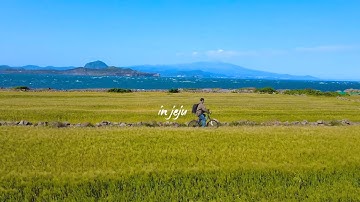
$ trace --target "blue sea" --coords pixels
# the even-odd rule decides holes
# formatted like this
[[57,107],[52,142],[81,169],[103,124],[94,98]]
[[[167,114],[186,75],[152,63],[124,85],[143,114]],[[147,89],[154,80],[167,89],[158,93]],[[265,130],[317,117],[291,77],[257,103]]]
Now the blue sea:
[[360,82],[356,81],[303,81],[281,80],[241,79],[219,78],[198,78],[164,77],[128,77],[106,76],[84,76],[62,75],[40,75],[18,74],[0,74],[0,88],[9,88],[19,86],[26,86],[30,88],[48,88],[60,90],[83,89],[123,88],[130,89],[142,89],[146,90],[151,89],[191,88],[213,88],[234,89],[252,87],[258,88],[271,87],[278,90],[281,89],[302,89],[309,88],[324,91],[343,91],[347,89],[360,89]]

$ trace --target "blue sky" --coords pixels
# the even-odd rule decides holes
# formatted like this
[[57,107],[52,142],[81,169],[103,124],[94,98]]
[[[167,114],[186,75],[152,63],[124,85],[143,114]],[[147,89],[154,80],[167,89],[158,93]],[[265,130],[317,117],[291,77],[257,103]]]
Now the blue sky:
[[210,0],[155,0],[151,1],[139,0],[77,0],[1,0],[0,5],[0,64],[19,66],[30,64],[45,66],[82,66],[89,61],[102,60],[109,65],[124,66],[147,64],[171,64],[201,61],[220,61],[232,63],[248,68],[272,72],[299,75],[309,75],[329,79],[343,79],[360,80],[360,0],[354,0],[242,0],[224,0],[220,1]]

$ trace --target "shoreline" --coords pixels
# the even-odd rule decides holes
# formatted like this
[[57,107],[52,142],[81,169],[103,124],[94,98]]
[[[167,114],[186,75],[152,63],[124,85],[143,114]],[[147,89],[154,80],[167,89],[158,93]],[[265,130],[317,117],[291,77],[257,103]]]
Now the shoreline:
[[[2,88],[1,86],[0,91],[7,91],[22,92],[20,91],[27,92],[108,92],[108,90],[113,89],[117,89],[115,88],[97,88],[75,89],[64,89],[42,88],[34,88],[24,89],[6,88]],[[215,92],[219,93],[219,92],[223,93],[240,92],[246,92],[251,93],[255,92],[256,88],[254,87],[250,87],[248,88],[233,89],[215,88],[173,88],[179,90],[179,92],[195,92],[193,93],[200,92]],[[123,88],[125,90],[131,90],[131,92],[168,92],[172,89],[133,89]],[[283,89],[286,90],[288,89]]]
[[[0,87],[0,92],[98,92],[121,93],[126,93],[149,92],[155,92],[174,93],[174,94],[183,92],[190,93],[250,93],[273,94],[282,94],[286,91],[290,91],[293,89],[274,89],[269,87],[275,91],[273,93],[261,92],[256,91],[266,88],[260,88],[250,87],[233,89],[219,88],[184,88],[162,89],[138,89],[116,88],[96,88],[74,89],[65,89],[43,88],[36,88],[18,89],[15,87],[8,88]],[[351,95],[360,95],[360,89],[349,88],[342,91],[323,91],[316,89],[310,89],[313,90],[323,92],[332,92],[343,93]],[[130,92],[108,92],[112,89],[130,90]],[[177,92],[169,92],[172,90],[177,90]],[[302,89],[295,89],[298,90],[306,90],[306,88]]]
[[[99,88],[75,88],[69,89],[47,88],[33,88],[26,86],[14,86],[10,87],[0,87],[0,91],[21,90],[25,90],[20,88],[26,88],[27,91],[106,91],[110,89],[128,89],[136,92],[137,91],[168,91],[171,89],[177,89],[182,91],[203,90],[253,90],[265,88],[272,88],[275,90],[292,90],[294,89],[288,88],[281,88],[277,89],[273,87],[269,86],[265,87],[252,87],[232,88],[224,88],[216,87],[210,88],[212,87],[204,88],[151,88],[147,89],[143,88],[123,88],[119,87]],[[310,89],[317,90],[321,91],[321,90],[313,88],[295,88],[298,89]],[[359,89],[351,88],[350,88],[343,90],[359,90],[360,92],[360,87]],[[341,90],[336,90],[339,91]],[[337,91],[332,91],[335,92]]]

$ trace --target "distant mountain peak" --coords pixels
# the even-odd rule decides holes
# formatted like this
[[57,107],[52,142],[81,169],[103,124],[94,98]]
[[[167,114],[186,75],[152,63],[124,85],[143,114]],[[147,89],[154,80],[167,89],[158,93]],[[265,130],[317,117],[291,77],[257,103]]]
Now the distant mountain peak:
[[99,60],[91,62],[90,62],[84,65],[86,66],[83,67],[87,68],[92,69],[100,69],[107,68],[108,66],[107,64]]
[[140,71],[146,71],[156,73],[166,77],[175,77],[179,76],[184,77],[197,77],[220,78],[230,78],[253,79],[258,79],[281,80],[317,80],[317,78],[309,76],[298,76],[286,74],[281,74],[251,69],[240,66],[234,64],[216,61],[217,62],[198,62],[181,64],[165,65],[149,65],[135,66],[131,66],[131,68]]

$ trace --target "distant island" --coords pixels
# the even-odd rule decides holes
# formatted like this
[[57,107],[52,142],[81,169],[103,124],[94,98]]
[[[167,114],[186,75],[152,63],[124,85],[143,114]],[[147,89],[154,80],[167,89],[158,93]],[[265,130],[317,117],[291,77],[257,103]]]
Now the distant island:
[[317,78],[309,75],[301,76],[285,74],[281,74],[245,68],[237,65],[220,62],[198,62],[185,64],[165,65],[141,65],[125,67],[121,67],[109,66],[103,62],[98,60],[85,64],[84,67],[57,67],[51,66],[45,67],[41,67],[33,65],[28,65],[20,67],[11,67],[7,65],[0,65],[0,74],[45,74],[68,75],[78,75],[101,76],[120,76],[137,77],[141,76],[148,77],[177,77],[200,78],[226,78],[249,79],[285,80],[320,80]]
[[88,62],[84,67],[76,67],[78,68],[68,67],[58,68],[52,67],[42,67],[31,65],[20,67],[12,67],[5,65],[0,66],[0,73],[7,74],[49,74],[54,75],[52,74],[61,75],[77,75],[100,76],[117,76],[140,77],[140,76],[147,77],[157,77],[160,75],[157,73],[151,73],[143,72],[135,70],[128,68],[123,68],[112,66],[107,66],[104,62],[100,61]]

